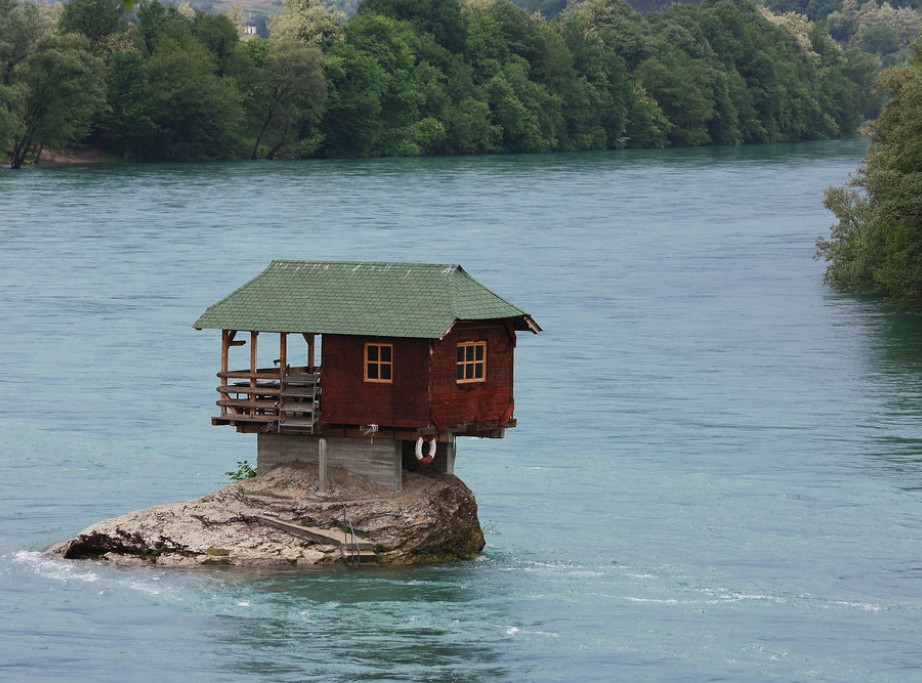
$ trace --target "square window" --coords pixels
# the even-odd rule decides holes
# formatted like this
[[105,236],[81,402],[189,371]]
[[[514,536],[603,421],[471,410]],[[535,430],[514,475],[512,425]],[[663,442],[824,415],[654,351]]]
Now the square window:
[[456,381],[460,383],[483,382],[486,378],[486,341],[466,342],[458,344],[456,356]]
[[369,343],[365,345],[365,366],[364,379],[368,382],[380,382],[389,383],[393,381],[393,349],[391,344],[373,344]]

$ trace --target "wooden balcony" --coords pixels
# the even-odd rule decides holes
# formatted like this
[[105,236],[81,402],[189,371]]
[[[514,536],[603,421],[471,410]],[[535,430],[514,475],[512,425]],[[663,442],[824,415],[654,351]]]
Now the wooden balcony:
[[220,409],[220,414],[212,418],[212,425],[234,425],[238,431],[251,432],[281,431],[300,433],[313,433],[320,417],[320,368],[309,372],[307,367],[288,367],[283,369],[275,368],[224,371],[217,373],[222,382],[217,388],[220,397],[216,402]]

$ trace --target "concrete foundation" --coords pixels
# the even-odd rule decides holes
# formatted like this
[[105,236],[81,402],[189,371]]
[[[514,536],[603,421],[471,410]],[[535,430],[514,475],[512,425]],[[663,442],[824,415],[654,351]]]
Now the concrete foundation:
[[[326,437],[325,465],[340,467],[394,491],[402,490],[402,473],[404,469],[453,474],[456,449],[454,437],[448,442],[439,442],[433,462],[427,466],[420,465],[415,456],[415,442],[386,439]],[[257,473],[262,473],[276,465],[294,461],[319,464],[320,439],[324,437],[271,433],[259,433],[257,439]]]
[[[416,441],[400,441],[396,443],[401,444],[402,464],[403,469],[422,472],[429,471],[431,472],[453,474],[456,454],[456,442],[453,437],[449,442],[438,442],[434,460],[428,465],[422,465],[416,458],[415,453]],[[428,445],[424,443],[423,450],[424,455],[428,454]]]

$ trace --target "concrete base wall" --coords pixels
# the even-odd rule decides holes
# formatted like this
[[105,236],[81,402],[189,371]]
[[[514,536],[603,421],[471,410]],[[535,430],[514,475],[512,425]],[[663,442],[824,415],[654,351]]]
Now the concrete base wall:
[[[437,449],[433,461],[428,465],[422,465],[416,458],[415,453],[416,441],[397,442],[401,445],[402,463],[403,469],[414,471],[427,471],[441,473],[453,474],[456,454],[456,442],[453,437],[449,442],[437,442]],[[428,444],[423,444],[423,454],[428,455]]]
[[[340,467],[394,491],[402,490],[402,442],[383,439],[337,438],[326,438],[326,465]],[[319,442],[321,437],[270,433],[259,433],[257,440],[257,473],[263,472],[276,465],[293,461],[319,463]]]
[[[394,491],[402,490],[402,470],[453,474],[456,454],[456,442],[454,438],[447,442],[438,442],[435,457],[430,465],[425,466],[418,462],[415,456],[416,442],[385,439],[326,437],[326,465],[340,467]],[[294,461],[319,464],[320,436],[314,436],[269,433],[257,434],[257,473],[262,473],[276,465]],[[424,454],[428,454],[428,445],[424,445]]]

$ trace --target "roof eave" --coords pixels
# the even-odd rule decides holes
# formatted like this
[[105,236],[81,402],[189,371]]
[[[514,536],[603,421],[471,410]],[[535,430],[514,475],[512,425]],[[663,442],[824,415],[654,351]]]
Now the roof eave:
[[520,321],[521,327],[517,326],[516,329],[529,330],[535,334],[541,333],[542,329],[529,314],[525,314],[518,319]]
[[[535,334],[541,333],[542,329],[529,314],[525,314],[513,318],[513,328],[517,331],[530,331]],[[457,323],[462,322],[470,322],[466,320],[455,319],[448,327],[438,338],[441,342],[453,330]],[[509,318],[498,318],[493,320],[509,320]],[[492,319],[485,319],[486,322]]]

